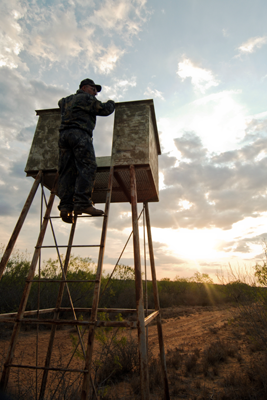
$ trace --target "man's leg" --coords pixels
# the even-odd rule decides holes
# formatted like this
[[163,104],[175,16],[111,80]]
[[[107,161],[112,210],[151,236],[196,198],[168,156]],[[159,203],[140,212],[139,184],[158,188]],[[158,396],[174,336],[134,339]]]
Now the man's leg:
[[103,211],[95,209],[92,204],[92,194],[95,181],[97,166],[96,162],[94,149],[91,137],[88,134],[84,133],[81,136],[79,141],[73,149],[74,154],[75,158],[75,163],[77,171],[77,175],[75,187],[74,200],[74,211],[78,214],[87,213],[93,215],[102,215]]
[[73,209],[74,204],[73,203],[74,192],[75,186],[75,182],[77,174],[76,167],[72,150],[69,146],[68,141],[69,131],[63,131],[60,133],[59,144],[59,172],[58,191],[58,195],[61,200],[58,208],[61,212],[61,216],[64,222],[72,223],[71,213]]

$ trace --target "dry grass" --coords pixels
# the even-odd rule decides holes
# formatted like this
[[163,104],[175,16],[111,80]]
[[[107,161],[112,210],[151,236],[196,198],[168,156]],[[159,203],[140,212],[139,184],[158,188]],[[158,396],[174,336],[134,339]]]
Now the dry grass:
[[[253,311],[250,307],[250,313],[242,312],[224,324],[207,327],[205,340],[194,346],[188,341],[179,346],[170,348],[166,353],[166,358],[171,399],[214,400],[261,400],[267,398],[267,356],[265,344],[261,338],[266,334],[266,329],[262,319],[257,317],[259,310],[251,316]],[[96,358],[95,380],[100,399],[107,400],[124,399],[132,400],[140,398],[140,383],[138,370],[137,343],[135,339],[131,337],[131,331],[125,331],[122,335],[117,337],[112,346],[105,349],[99,348],[99,357],[102,350],[101,360]],[[151,399],[163,399],[163,389],[161,367],[157,354],[149,353],[149,374]],[[73,376],[66,374],[58,392],[54,398],[52,392],[47,391],[47,400],[56,399],[70,399],[74,400],[79,398],[80,382],[74,380]],[[35,398],[34,392],[35,388],[34,382],[23,387],[26,371],[20,370],[13,381],[17,384],[17,390],[12,392],[17,396],[14,398],[23,400]],[[174,309],[165,310],[165,319],[174,325],[181,315],[181,308],[176,315]],[[186,321],[186,316],[195,313],[195,308],[183,314]],[[123,335],[127,336],[127,341],[119,340]],[[252,326],[258,324],[253,328],[257,333],[253,333]],[[114,332],[109,332],[111,338]],[[169,342],[167,338],[165,345]]]

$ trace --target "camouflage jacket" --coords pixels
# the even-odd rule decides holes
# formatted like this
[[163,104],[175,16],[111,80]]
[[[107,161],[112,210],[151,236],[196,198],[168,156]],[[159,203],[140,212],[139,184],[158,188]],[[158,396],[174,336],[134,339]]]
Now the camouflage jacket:
[[58,104],[61,110],[61,124],[58,130],[70,129],[72,128],[85,130],[91,137],[96,124],[96,116],[107,116],[113,113],[115,106],[115,101],[109,100],[105,103],[100,102],[95,96],[86,93],[79,89],[76,93],[60,100],[59,100]]

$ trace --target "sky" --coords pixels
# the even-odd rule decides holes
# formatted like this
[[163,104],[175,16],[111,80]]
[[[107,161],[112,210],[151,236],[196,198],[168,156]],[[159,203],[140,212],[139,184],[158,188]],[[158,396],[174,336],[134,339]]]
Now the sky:
[[[6,246],[33,182],[24,171],[37,121],[35,109],[55,108],[59,99],[77,91],[81,79],[90,78],[103,87],[98,100],[130,101],[153,98],[154,102],[162,154],[159,158],[160,202],[149,204],[157,274],[158,278],[190,277],[197,271],[208,274],[215,280],[218,271],[230,265],[252,268],[255,263],[264,260],[264,244],[267,237],[267,31],[266,23],[267,7],[266,0],[186,0],[94,0],[36,1],[2,0],[0,6],[0,148],[0,226],[2,247]],[[130,204],[112,204],[111,209],[104,266],[106,272],[111,271],[131,231]],[[32,254],[37,238],[39,226],[40,196],[38,191],[15,248]],[[110,156],[113,124],[113,116],[105,118],[99,117],[94,135],[96,156]],[[101,227],[99,219],[80,219],[75,239],[75,244],[88,244],[100,237]],[[70,226],[56,219],[55,228],[59,244],[67,244]],[[128,246],[121,264],[133,266],[132,247]],[[97,260],[97,252],[81,250],[77,254]],[[142,224],[140,223],[142,261],[144,265]],[[51,249],[42,255],[43,259],[56,256]],[[51,233],[47,234],[44,244],[52,244]],[[53,212],[57,214],[57,199]]]

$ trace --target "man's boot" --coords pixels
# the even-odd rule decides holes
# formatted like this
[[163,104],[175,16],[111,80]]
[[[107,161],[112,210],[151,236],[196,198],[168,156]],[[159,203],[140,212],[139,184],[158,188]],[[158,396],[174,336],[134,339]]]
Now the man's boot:
[[88,214],[92,216],[100,216],[104,214],[104,211],[94,208],[92,205],[87,207],[82,207],[78,208],[74,207],[74,213],[75,215],[79,215],[84,214],[82,213]]
[[73,217],[72,210],[62,209],[60,211],[60,216],[65,223],[69,223],[72,224],[73,222]]

